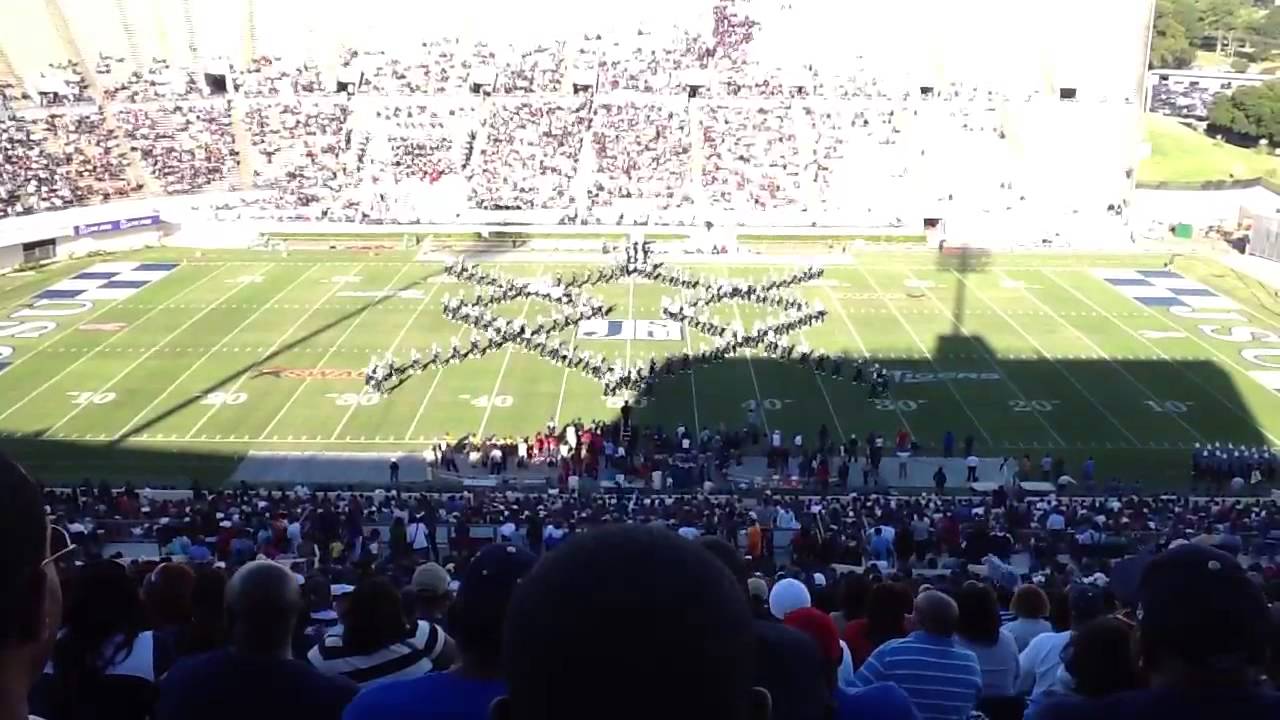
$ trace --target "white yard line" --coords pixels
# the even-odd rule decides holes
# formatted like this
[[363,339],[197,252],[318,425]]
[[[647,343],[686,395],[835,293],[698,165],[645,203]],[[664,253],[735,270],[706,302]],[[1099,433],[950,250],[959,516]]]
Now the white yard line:
[[273,304],[277,300],[284,296],[319,266],[312,266],[242,322],[233,330],[225,335],[219,342],[185,370],[182,375],[114,435],[113,440],[118,439],[143,418],[201,365],[212,356],[235,335],[246,327]]
[[[886,305],[925,355],[927,359],[937,372],[941,373],[941,368],[937,365],[932,356],[932,352],[927,348],[891,301],[887,299],[874,279],[861,265],[856,267],[871,285],[874,291]],[[948,389],[982,436],[988,446],[993,445],[992,438],[958,393],[951,381],[944,381],[944,384]]]
[[[269,357],[318,309],[339,290],[344,287],[344,283],[333,283],[333,287],[294,322],[292,326],[278,337],[276,341],[262,355],[259,360]],[[185,439],[190,440],[195,433],[223,406],[219,405],[213,405],[187,435]],[[251,376],[252,369],[240,375],[226,393],[229,395],[237,391],[243,382]],[[359,272],[366,264],[361,264],[351,271],[352,274]]]
[[[990,354],[984,344],[972,338],[971,334],[934,294],[927,287],[919,286],[938,308],[960,328],[962,334],[971,340],[975,346],[988,361],[992,368],[998,372],[1019,400],[1026,401],[1027,397],[1000,366],[995,357]],[[1065,445],[1064,441],[1040,412],[1032,408],[1032,412],[1050,434],[1057,445]],[[908,275],[914,282],[919,280],[909,269]]]
[[[484,414],[477,434],[478,438],[484,438],[488,422],[504,375],[514,348],[514,344],[509,344],[502,364],[496,378],[492,392],[488,396],[489,401],[486,405]],[[519,318],[523,319],[527,314],[533,298],[531,295],[526,301]],[[540,275],[544,266],[540,266],[536,272],[535,277]]]
[[[378,299],[374,299],[353,319],[349,323],[346,329],[314,367],[316,369],[322,368],[327,361],[338,349],[369,311],[376,303]],[[260,439],[265,438],[275,426],[285,415],[305,389],[312,377],[306,377],[283,407],[261,434]],[[398,281],[403,274],[412,264],[406,263],[383,289],[384,293],[390,290]]]
[[[147,352],[143,354],[108,382],[95,391],[99,393],[105,392],[131,372],[155,352],[168,343],[221,303],[251,283],[239,282],[213,304],[193,316],[155,345]],[[77,406],[57,423],[50,427],[46,432],[52,433],[75,416],[89,404],[76,405]]]
[[[444,285],[437,283],[421,302],[392,343],[389,352],[393,355],[406,334],[440,288]],[[330,439],[336,439],[360,404],[354,402],[348,409]]]
[[[834,425],[839,437],[843,440],[845,436],[842,426],[839,420],[833,404],[826,388],[822,381],[821,374],[815,371],[810,371],[824,399],[833,420]],[[803,331],[798,333],[801,340],[807,345],[810,345]]]
[[631,332],[627,335],[626,346],[625,368],[629,371],[631,367],[632,341],[632,337],[634,334],[634,297],[635,283],[634,276],[628,276],[629,287],[628,308],[628,320],[632,325]]
[[[1256,426],[1256,421],[1236,405],[1204,383],[1192,372],[1171,358],[1154,343],[1126,326],[1113,315],[1091,301],[1085,296],[1059,280],[1051,272],[1043,274],[1128,332],[1133,333],[1202,388],[1216,398],[1234,414]],[[1192,333],[1185,333],[1187,338],[1198,343],[1227,363],[1247,374],[1247,369],[1235,364],[1233,360],[1222,354]],[[1177,324],[1147,306],[1141,305],[1144,309],[1172,326],[1181,330]],[[1280,439],[1258,426],[1258,430],[1264,434],[1274,445],[1280,446]]]
[[[413,439],[413,433],[421,419],[438,384],[448,366],[442,366],[437,369],[436,375],[428,389],[410,426],[404,438],[405,442]],[[468,341],[475,336],[477,331],[471,326]]]
[[952,272],[960,283],[973,292],[976,297],[988,305],[1000,315],[1020,334],[1034,346],[1043,358],[1047,360],[1097,409],[1128,439],[1131,444],[1138,445],[1136,438],[1099,402],[1029,334],[1009,318],[1006,313],[988,299],[975,287],[967,283],[962,276],[953,270]]
[[[840,299],[835,295],[830,286],[826,286],[826,290],[836,311],[840,314],[846,326],[855,340],[864,359],[870,359],[870,355],[867,349],[855,327],[850,320],[846,312]],[[904,414],[895,403],[894,410],[901,424],[900,426],[904,428],[914,436],[914,432]]]
[[[565,367],[562,376],[562,380],[555,412],[553,418],[553,422],[558,429],[562,411],[564,398],[567,385],[567,379],[570,371],[569,367]],[[576,328],[571,339],[569,350],[570,358],[572,358],[576,345]]]
[[[744,352],[757,401],[757,405],[766,434],[770,434],[771,430],[767,416],[767,412],[759,386],[758,382],[751,359],[751,352],[750,348],[746,348]],[[735,300],[732,304],[739,325],[743,325],[742,319],[739,309],[739,303]]]
[[[697,388],[695,379],[696,367],[691,365],[689,376],[691,391],[691,399],[695,423],[695,428],[702,428],[699,418],[697,395]],[[693,354],[691,340],[691,331],[686,325],[683,329],[686,345],[686,351],[692,358]]]
[[[1024,286],[1021,289],[1023,294],[1043,310],[1052,316],[1062,325],[1070,330],[1102,358],[1127,378],[1130,382],[1150,399],[1156,402],[1160,400],[1143,384],[1117,363],[1090,338],[1045,304]],[[1199,441],[1203,442],[1203,436],[1176,414],[1169,415],[1181,425]],[[1012,284],[1012,279],[1001,270],[996,270],[997,274],[1004,280]]]
[[[152,316],[169,307],[185,294],[200,287],[226,268],[225,267],[215,271],[181,291],[165,304],[159,305],[136,320],[127,324],[125,328],[119,332],[111,335],[102,343],[83,355],[74,363],[64,369],[39,387],[8,407],[0,416],[0,421],[63,377],[72,370],[92,357],[98,352],[142,323]],[[33,356],[53,342],[52,340],[11,364],[10,369],[24,359]]]

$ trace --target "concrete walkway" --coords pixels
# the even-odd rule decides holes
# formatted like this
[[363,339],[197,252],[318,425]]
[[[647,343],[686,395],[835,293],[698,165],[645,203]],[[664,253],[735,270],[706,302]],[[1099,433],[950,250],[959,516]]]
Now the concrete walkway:
[[1280,290],[1280,262],[1252,255],[1242,255],[1233,252],[1216,255],[1216,258],[1224,264],[1265,284],[1274,290]]

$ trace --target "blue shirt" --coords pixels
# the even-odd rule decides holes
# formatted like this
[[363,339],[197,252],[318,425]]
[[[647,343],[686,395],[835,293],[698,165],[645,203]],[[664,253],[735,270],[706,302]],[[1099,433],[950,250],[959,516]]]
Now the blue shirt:
[[193,544],[187,552],[188,561],[192,563],[202,563],[212,561],[212,556],[208,548],[201,544]]
[[878,683],[859,689],[853,690],[836,688],[836,720],[920,720],[910,699],[900,687],[890,683]]
[[982,688],[982,677],[976,656],[971,651],[957,647],[952,638],[917,631],[904,638],[890,641],[876,649],[858,671],[855,678],[859,686],[866,687],[879,682],[890,682],[901,688],[911,700],[916,710],[924,720],[964,720],[975,707]]
[[180,660],[159,683],[157,700],[152,718],[156,720],[277,720],[283,718],[305,718],[309,720],[339,720],[343,709],[358,691],[356,684],[344,678],[324,676],[304,662],[244,655],[224,649]]
[[417,720],[488,720],[490,706],[493,700],[506,694],[506,684],[500,680],[484,680],[471,678],[457,672],[438,672],[407,680],[388,682],[365,690],[348,706],[342,720],[382,720],[411,717]]

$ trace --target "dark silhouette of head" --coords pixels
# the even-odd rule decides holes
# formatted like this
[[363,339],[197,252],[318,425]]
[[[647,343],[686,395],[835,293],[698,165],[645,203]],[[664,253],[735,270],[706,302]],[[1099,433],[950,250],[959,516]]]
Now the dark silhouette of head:
[[768,693],[752,686],[754,647],[751,617],[743,589],[722,563],[702,548],[664,529],[645,526],[616,526],[578,535],[545,557],[519,584],[507,617],[503,657],[510,695],[494,703],[494,720],[575,720],[608,716],[616,720],[702,720],[711,716],[731,720],[765,719],[769,713]]
[[302,608],[301,594],[295,576],[284,567],[270,561],[255,561],[242,566],[233,576],[227,585],[226,606],[233,650],[248,654],[289,658],[294,625]]

